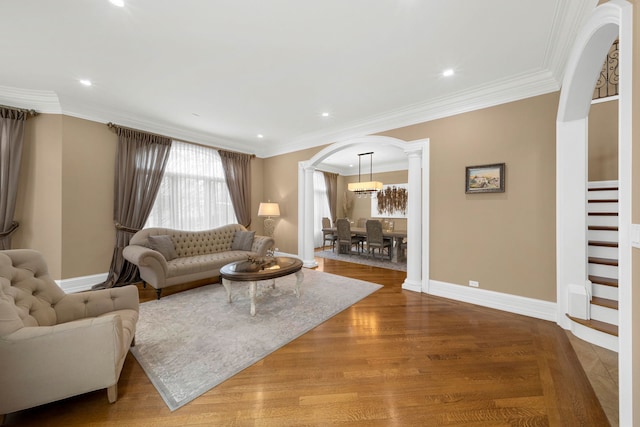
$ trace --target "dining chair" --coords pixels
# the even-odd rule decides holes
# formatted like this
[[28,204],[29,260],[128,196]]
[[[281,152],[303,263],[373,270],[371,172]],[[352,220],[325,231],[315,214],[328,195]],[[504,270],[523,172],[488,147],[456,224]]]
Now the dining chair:
[[363,248],[364,237],[358,236],[353,235],[351,231],[350,222],[343,218],[339,218],[336,222],[338,238],[337,239],[339,251],[337,252],[341,253],[347,247],[347,253],[351,254],[351,248],[355,245],[359,254]]
[[330,231],[323,231],[331,228],[331,220],[327,217],[322,217],[323,240],[323,250],[325,250],[325,243],[330,242],[333,252],[335,248],[335,243],[338,237],[334,232]]
[[366,223],[367,239],[367,252],[375,258],[375,251],[377,248],[382,257],[384,249],[386,249],[390,260],[392,257],[392,239],[383,237],[382,223],[378,220],[368,220]]

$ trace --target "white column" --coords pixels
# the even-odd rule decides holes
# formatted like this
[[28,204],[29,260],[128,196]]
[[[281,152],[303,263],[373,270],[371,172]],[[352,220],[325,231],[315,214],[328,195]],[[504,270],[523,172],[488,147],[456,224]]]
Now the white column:
[[557,122],[556,129],[557,135],[556,158],[556,180],[557,184],[556,195],[556,232],[557,246],[556,250],[557,276],[557,323],[566,329],[570,329],[570,323],[565,315],[568,311],[568,293],[569,285],[573,284],[583,287],[587,277],[587,267],[586,260],[587,256],[586,215],[587,207],[586,203],[587,181],[587,118],[568,122]]
[[304,166],[304,217],[303,230],[304,239],[303,252],[303,266],[309,268],[317,267],[317,263],[314,258],[313,228],[314,196],[314,183],[313,176],[315,168],[308,166]]
[[406,150],[409,162],[408,175],[408,201],[407,224],[407,276],[401,288],[418,292],[422,291],[421,263],[422,259],[422,242],[421,207],[422,203],[421,172],[421,155],[422,147]]

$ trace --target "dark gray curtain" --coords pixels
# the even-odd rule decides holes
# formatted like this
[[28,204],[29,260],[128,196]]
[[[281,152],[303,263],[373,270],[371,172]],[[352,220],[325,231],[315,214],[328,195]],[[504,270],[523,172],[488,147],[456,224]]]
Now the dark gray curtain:
[[162,179],[169,155],[171,144],[170,138],[112,125],[118,136],[118,145],[115,166],[114,197],[114,221],[116,229],[116,243],[114,249],[108,277],[104,283],[94,286],[94,289],[109,287],[130,283],[137,280],[137,267],[125,260],[122,254],[123,249],[128,245],[132,234],[143,228],[153,206]]
[[17,229],[18,224],[14,219],[19,175],[22,153],[24,129],[24,125],[28,112],[23,110],[14,109],[6,107],[0,107],[0,250],[11,249],[11,234]]
[[251,223],[251,168],[250,162],[253,156],[248,154],[239,153],[222,150],[218,150],[221,157],[227,185],[238,222],[248,228]]
[[337,214],[337,180],[338,174],[326,172],[321,172],[323,173],[326,187],[326,192],[330,210],[332,223],[335,223]]

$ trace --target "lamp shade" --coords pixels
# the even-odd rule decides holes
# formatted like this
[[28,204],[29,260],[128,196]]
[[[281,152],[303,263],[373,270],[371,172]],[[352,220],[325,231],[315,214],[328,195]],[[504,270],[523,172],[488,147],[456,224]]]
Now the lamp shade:
[[372,181],[362,182],[348,183],[348,190],[354,192],[377,192],[383,188],[382,182]]
[[276,217],[280,216],[280,211],[278,203],[264,202],[265,203],[260,203],[259,207],[258,216],[263,217]]

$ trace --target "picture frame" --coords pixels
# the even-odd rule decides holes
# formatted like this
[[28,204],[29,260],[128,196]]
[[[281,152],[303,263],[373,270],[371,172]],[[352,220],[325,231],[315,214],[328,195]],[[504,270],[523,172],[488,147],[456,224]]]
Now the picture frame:
[[465,193],[469,194],[480,193],[496,193],[505,192],[505,163],[497,163],[495,164],[481,165],[471,166],[467,166],[465,172]]

